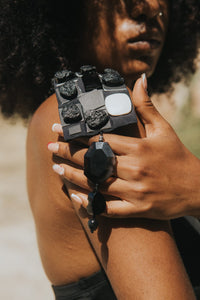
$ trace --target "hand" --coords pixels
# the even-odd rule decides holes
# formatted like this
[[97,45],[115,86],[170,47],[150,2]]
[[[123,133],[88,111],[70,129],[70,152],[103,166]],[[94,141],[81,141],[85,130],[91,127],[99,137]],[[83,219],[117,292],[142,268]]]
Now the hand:
[[[155,108],[152,103],[146,92],[142,79],[139,79],[136,83],[133,92],[133,102],[137,113],[145,128],[146,133],[146,137],[141,139],[109,134],[104,135],[105,140],[109,143],[116,155],[117,164],[116,171],[116,177],[108,180],[101,186],[101,191],[108,196],[107,200],[113,199],[106,203],[107,207],[105,215],[112,217],[141,217],[159,219],[170,219],[188,214],[193,215],[200,215],[199,192],[200,164],[198,159],[188,151],[178,138],[171,126],[165,121]],[[62,164],[53,168],[71,182],[87,190],[90,189],[87,179],[83,174],[83,170]],[[83,158],[87,148],[78,148],[66,143],[57,143],[57,151],[54,151],[57,155],[67,159],[80,166],[83,167]],[[87,198],[86,194],[79,193],[75,195],[74,201],[78,199],[85,208],[87,205]],[[89,139],[90,144],[95,138]]]

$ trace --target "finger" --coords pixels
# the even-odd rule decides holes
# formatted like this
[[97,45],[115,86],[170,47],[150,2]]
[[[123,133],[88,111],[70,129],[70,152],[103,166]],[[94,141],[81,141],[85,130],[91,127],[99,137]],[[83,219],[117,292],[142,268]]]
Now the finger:
[[[49,151],[50,151],[60,158],[66,159],[79,166],[84,167],[84,156],[88,149],[87,148],[83,148],[74,144],[71,144],[63,142],[55,142],[57,143],[50,142],[47,146]],[[131,178],[131,181],[134,177],[134,173],[137,172],[137,166],[136,164],[137,160],[137,156],[136,158],[135,156],[133,161],[133,157],[125,156],[116,156],[115,176],[125,180],[127,180]]]
[[[142,141],[140,138],[136,138],[118,135],[116,134],[107,134],[107,133],[103,135],[104,141],[105,142],[109,143],[109,144],[113,151],[115,153],[118,155],[126,155],[134,150],[134,148],[137,148],[138,144],[142,143]],[[87,140],[82,140],[83,144],[89,146],[94,142],[100,141],[99,140],[99,136],[95,136]]]
[[132,155],[134,156],[116,156],[116,163],[115,172],[115,176],[121,179],[128,181],[131,181],[133,185],[135,180],[136,181],[143,179],[142,178],[143,175],[144,177],[144,172],[140,171],[141,157],[141,153],[133,153],[132,151]]
[[142,122],[145,126],[146,132],[147,137],[157,134],[158,134],[158,131],[161,132],[164,130],[168,129],[170,126],[164,118],[162,117],[153,104],[150,97],[148,96],[147,89],[147,81],[145,73],[144,75],[143,73],[142,77],[137,80],[134,87],[132,95],[133,101],[134,106],[137,113]]
[[63,133],[62,125],[58,123],[54,123],[52,126],[52,131],[58,134],[63,137],[64,136]]
[[[127,218],[140,217],[148,218],[148,209],[147,205],[144,205],[140,203],[139,206],[137,201],[132,201],[131,203],[125,200],[121,200],[117,199],[119,200],[106,201],[106,207],[105,212],[100,215],[102,215],[106,217],[115,218]],[[70,196],[71,199],[77,203],[82,205],[85,209],[87,209],[88,203],[88,196],[84,193],[77,192],[73,192]]]
[[70,198],[77,203],[82,205],[86,210],[89,202],[88,199],[88,195],[84,193],[84,194],[79,192],[77,193],[76,191],[72,191],[74,192],[70,194]]
[[[84,174],[84,171],[65,164],[54,164],[53,166],[53,170],[58,174],[62,176],[67,180],[72,183],[82,188],[90,191],[93,190],[94,186],[91,182],[89,182],[87,178]],[[104,183],[99,186],[99,190],[103,193],[107,195],[111,195],[116,197],[123,198],[126,194],[128,189],[130,189],[129,183],[119,178],[110,177],[110,178],[105,181]],[[130,193],[134,194],[134,191]]]
[[84,163],[84,156],[86,152],[89,149],[85,148],[84,148],[74,144],[71,144],[63,142],[59,142],[53,143],[52,142],[47,145],[49,151],[64,159],[66,159],[78,165],[83,167]]
[[148,218],[148,212],[147,205],[146,205],[141,202],[140,203],[137,201],[131,200],[131,202],[129,202],[125,200],[113,200],[115,201],[110,201],[106,202],[106,213],[104,213],[104,216],[114,218],[124,218],[141,217]]
[[71,183],[72,183],[82,188],[87,190],[91,190],[91,187],[88,181],[86,176],[85,176],[83,171],[79,169],[73,167],[69,165],[59,164],[54,164],[53,166],[53,170],[58,174],[62,176]]

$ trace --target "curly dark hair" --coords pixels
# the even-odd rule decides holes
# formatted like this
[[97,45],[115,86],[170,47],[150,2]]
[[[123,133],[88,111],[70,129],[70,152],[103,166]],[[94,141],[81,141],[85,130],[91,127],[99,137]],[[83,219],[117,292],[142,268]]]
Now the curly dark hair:
[[[75,0],[71,1],[59,0],[15,0],[11,1],[5,0],[0,0],[0,98],[1,110],[5,116],[10,116],[17,113],[26,118],[33,112],[46,97],[52,93],[51,86],[51,79],[56,71],[65,68],[76,69],[79,65],[77,51],[78,47],[84,27],[88,21],[87,10],[87,4],[89,0]],[[177,82],[184,76],[187,80],[195,70],[194,59],[197,55],[198,37],[200,30],[200,5],[199,0],[171,0],[170,9],[170,22],[165,46],[155,72],[149,81],[150,86],[153,92],[165,92],[169,90],[172,82]],[[102,1],[96,1],[97,4]]]

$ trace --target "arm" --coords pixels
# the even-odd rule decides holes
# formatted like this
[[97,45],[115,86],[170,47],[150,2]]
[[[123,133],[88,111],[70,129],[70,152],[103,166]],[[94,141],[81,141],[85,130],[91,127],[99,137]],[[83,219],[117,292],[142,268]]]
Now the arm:
[[[157,219],[169,219],[187,215],[200,216],[200,160],[187,150],[178,138],[171,126],[164,120],[154,107],[150,99],[144,90],[140,81],[138,81],[135,86],[133,93],[133,101],[139,116],[145,127],[146,137],[142,139],[113,135],[105,135],[106,140],[116,154],[117,160],[117,180],[112,184],[106,184],[104,192],[116,197],[120,197],[123,201],[111,201],[107,202],[107,215],[111,217],[143,217]],[[67,145],[60,143],[56,153],[60,156],[67,158],[69,154],[66,150]],[[83,206],[87,207],[87,198],[83,195],[79,194]],[[73,177],[78,177],[78,171],[72,169]],[[82,180],[83,187],[88,188],[87,182]],[[75,163],[80,164],[82,160],[76,161],[75,159]],[[69,158],[74,160],[75,156]],[[71,173],[69,169],[67,173]]]
[[[98,259],[106,272],[118,299],[195,299],[189,282],[171,234],[169,226],[166,222],[128,219],[114,220],[100,217],[100,223],[99,230],[92,235],[88,232],[87,225],[88,216],[82,210],[80,205],[75,204],[76,211],[87,234],[94,251],[93,253],[75,213],[69,199],[63,191],[63,183],[60,177],[52,171],[51,167],[53,163],[51,155],[47,153],[46,145],[49,140],[55,141],[55,135],[48,136],[52,122],[58,122],[56,102],[53,98],[44,103],[31,122],[27,143],[27,171],[29,196],[36,225],[39,248],[45,270],[49,278],[53,284],[60,284],[69,283],[77,280],[81,277],[90,275],[99,268]],[[79,187],[70,186],[69,194],[79,192]]]
[[99,270],[99,263],[89,243],[66,192],[63,182],[52,170],[52,156],[47,150],[47,144],[49,140],[53,141],[57,141],[57,136],[51,132],[51,128],[52,120],[58,121],[59,117],[57,113],[57,103],[54,96],[43,103],[33,117],[29,126],[27,141],[27,182],[29,199],[35,222],[39,251],[46,274],[52,284],[59,285],[70,283],[78,280],[83,277],[86,277]]

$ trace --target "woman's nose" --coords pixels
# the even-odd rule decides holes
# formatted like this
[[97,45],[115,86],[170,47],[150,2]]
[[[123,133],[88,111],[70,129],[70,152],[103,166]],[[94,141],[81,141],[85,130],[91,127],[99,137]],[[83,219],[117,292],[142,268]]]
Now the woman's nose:
[[144,3],[144,8],[145,14],[146,14],[148,18],[153,18],[159,14],[160,10],[160,5],[158,0],[145,0]]
[[[129,9],[129,14],[130,14],[132,18],[137,19],[151,19],[157,17],[160,12],[160,5],[158,0],[141,0],[137,1],[131,0],[133,1],[129,1],[128,0],[129,4],[127,8],[132,10],[130,11]],[[132,7],[130,7],[130,2],[132,2]]]

